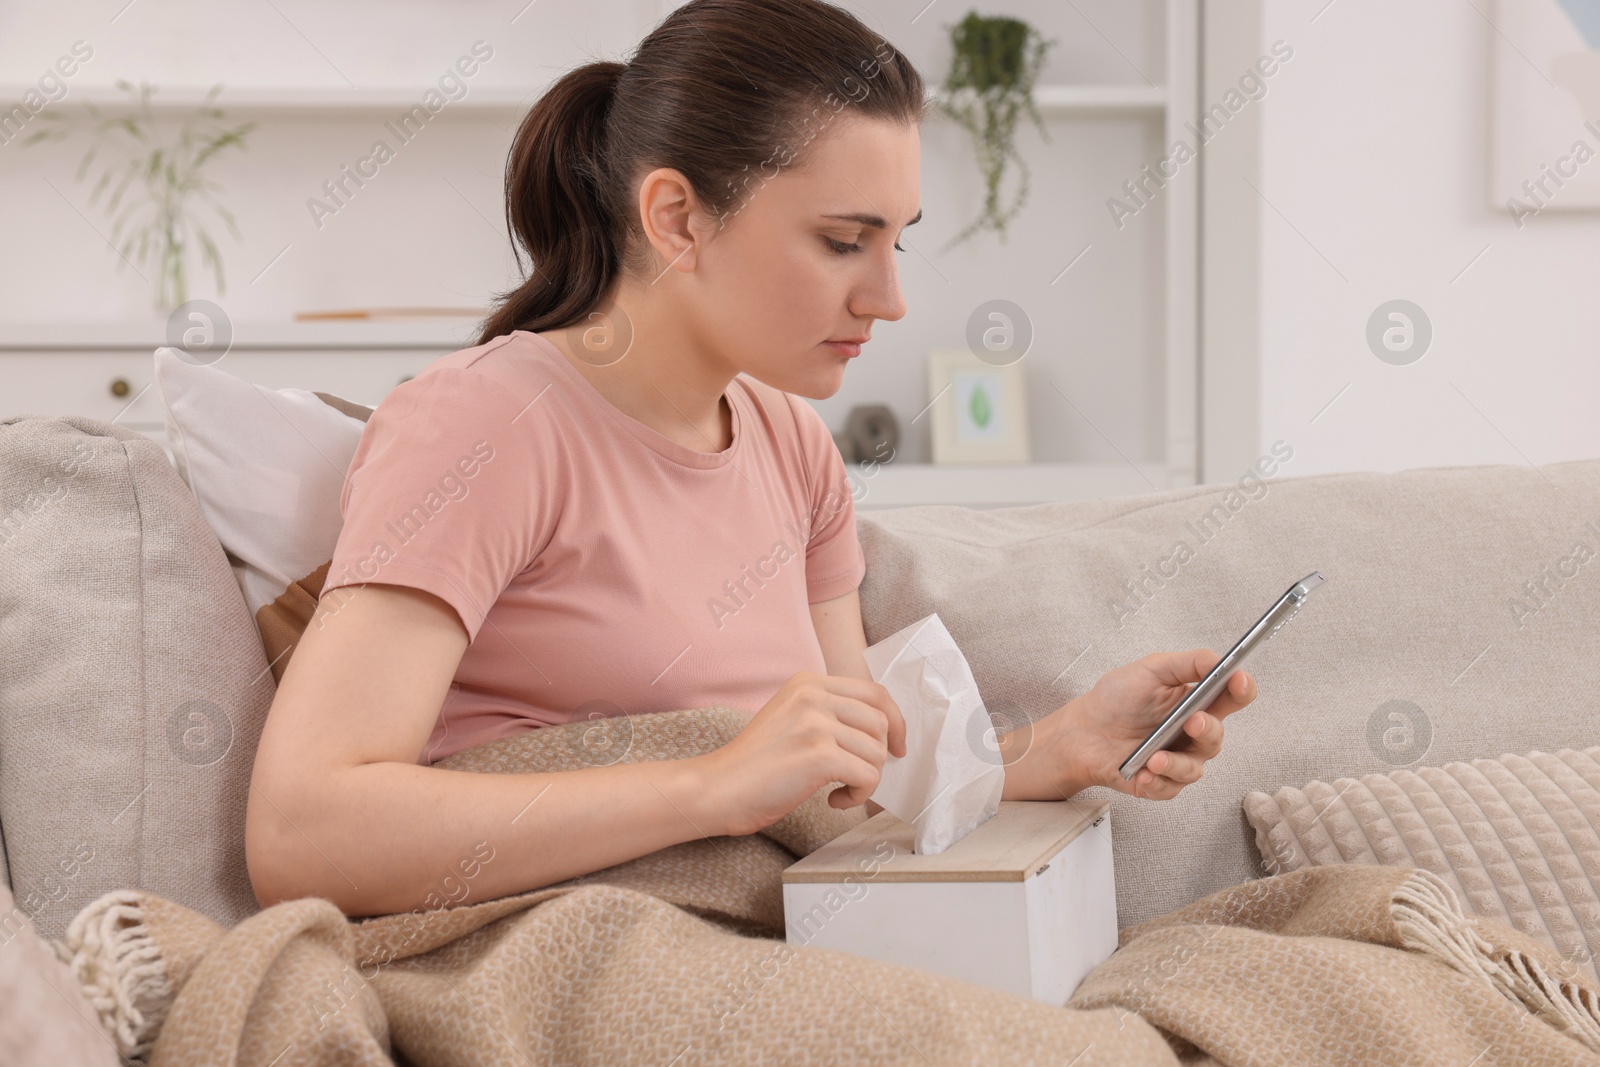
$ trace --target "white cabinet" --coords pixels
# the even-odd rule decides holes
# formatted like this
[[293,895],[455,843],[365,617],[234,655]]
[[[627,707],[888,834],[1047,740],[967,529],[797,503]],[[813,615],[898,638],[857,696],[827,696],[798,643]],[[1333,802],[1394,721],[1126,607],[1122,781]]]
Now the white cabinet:
[[[158,436],[165,432],[163,414],[153,382],[153,352],[67,350],[42,353],[0,352],[0,389],[5,397],[2,416],[76,414],[115,423],[128,429]],[[342,350],[232,351],[216,364],[221,370],[268,388],[296,387],[332,393],[374,407],[389,389],[444,353],[413,351],[343,351]]]
[[[0,418],[21,415],[80,415],[110,422],[164,441],[165,427],[160,399],[154,386],[154,350],[162,343],[158,335],[150,338],[144,324],[111,324],[74,329],[13,327],[0,336]],[[473,343],[459,327],[338,324],[336,328],[307,324],[240,330],[240,340],[213,365],[226,372],[269,389],[298,388],[331,393],[373,407],[394,387],[440,357]],[[143,344],[128,339],[147,337]]]

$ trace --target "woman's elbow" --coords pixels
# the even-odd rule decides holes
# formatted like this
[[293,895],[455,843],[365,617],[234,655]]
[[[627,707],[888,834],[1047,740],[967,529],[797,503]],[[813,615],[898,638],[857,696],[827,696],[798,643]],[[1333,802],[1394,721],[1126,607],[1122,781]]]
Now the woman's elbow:
[[309,863],[304,853],[308,846],[304,833],[310,817],[306,812],[289,813],[271,801],[257,784],[252,780],[246,814],[244,839],[246,867],[252,890],[260,907],[264,909],[284,901],[313,896],[327,896],[326,888],[316,883],[314,864]]
[[292,843],[286,839],[286,818],[266,801],[258,788],[252,782],[245,823],[245,860],[251,886],[260,907],[265,909],[283,901],[311,895],[306,886],[299,884],[297,864]]

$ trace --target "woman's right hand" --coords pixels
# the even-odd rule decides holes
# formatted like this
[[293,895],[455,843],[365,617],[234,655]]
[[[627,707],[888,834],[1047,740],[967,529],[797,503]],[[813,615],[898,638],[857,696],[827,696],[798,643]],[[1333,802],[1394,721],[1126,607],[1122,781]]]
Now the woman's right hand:
[[733,835],[751,834],[779,820],[823,786],[836,781],[844,784],[829,794],[829,805],[841,809],[863,804],[876,789],[886,756],[905,756],[905,723],[900,711],[883,684],[864,679],[802,671],[790,677],[732,741],[704,756],[709,790],[720,799],[722,833]]

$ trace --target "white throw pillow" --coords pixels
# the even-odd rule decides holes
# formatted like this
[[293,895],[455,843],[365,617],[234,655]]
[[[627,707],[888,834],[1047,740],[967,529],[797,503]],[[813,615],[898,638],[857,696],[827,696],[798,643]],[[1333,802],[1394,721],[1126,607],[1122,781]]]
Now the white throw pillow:
[[[251,614],[260,629],[277,678],[288,661],[281,656],[304,626],[320,589],[342,526],[340,499],[346,473],[372,408],[329,395],[296,388],[271,389],[255,385],[210,365],[193,363],[179,350],[165,346],[155,351],[155,381],[163,407],[169,447],[178,471],[225,550]],[[297,628],[283,616],[302,618]]]

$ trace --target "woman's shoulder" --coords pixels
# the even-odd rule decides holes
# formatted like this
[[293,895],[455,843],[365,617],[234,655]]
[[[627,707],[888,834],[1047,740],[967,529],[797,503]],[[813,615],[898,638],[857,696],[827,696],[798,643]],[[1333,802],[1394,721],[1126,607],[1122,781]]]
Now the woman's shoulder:
[[526,344],[519,332],[498,336],[483,343],[453,351],[439,357],[428,364],[410,380],[437,388],[450,382],[489,386],[513,384],[524,376],[536,348]]
[[548,375],[541,377],[540,361],[542,356],[536,346],[528,345],[520,333],[500,335],[486,342],[442,355],[390,390],[378,408],[405,409],[425,408],[431,412],[445,414],[456,408],[482,410],[485,404],[493,406],[512,403],[516,398],[537,393],[548,381]]

